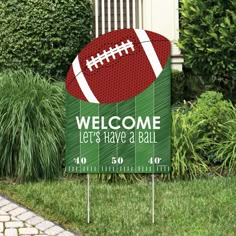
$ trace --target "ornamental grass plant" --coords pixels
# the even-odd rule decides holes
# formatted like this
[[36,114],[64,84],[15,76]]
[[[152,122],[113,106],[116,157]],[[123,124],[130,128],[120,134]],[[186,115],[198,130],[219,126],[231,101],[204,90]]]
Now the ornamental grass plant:
[[16,72],[7,72],[0,74],[0,176],[9,177],[14,178],[19,181],[27,180],[50,179],[56,178],[61,174],[62,156],[64,145],[64,88],[56,83],[52,83],[29,71],[18,71]]

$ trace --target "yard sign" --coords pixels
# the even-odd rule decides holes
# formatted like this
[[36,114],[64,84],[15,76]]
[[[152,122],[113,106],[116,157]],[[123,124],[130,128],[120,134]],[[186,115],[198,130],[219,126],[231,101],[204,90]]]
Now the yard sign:
[[171,79],[170,56],[158,78],[146,89],[133,98],[119,102],[107,104],[100,104],[92,103],[75,98],[66,91],[66,171],[69,173],[168,173],[170,169],[171,143],[171,123],[170,100],[170,83]]

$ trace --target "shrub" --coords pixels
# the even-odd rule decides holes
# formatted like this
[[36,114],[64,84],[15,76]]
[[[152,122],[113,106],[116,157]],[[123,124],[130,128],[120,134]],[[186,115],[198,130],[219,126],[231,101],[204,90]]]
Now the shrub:
[[232,110],[232,119],[229,120],[222,124],[219,131],[221,134],[221,141],[219,142],[213,142],[213,152],[215,152],[216,160],[220,162],[221,164],[219,168],[221,172],[225,170],[230,174],[231,173],[235,173],[236,169],[236,117],[236,110],[234,107]]
[[196,108],[192,111],[196,115],[198,115],[198,119],[204,120],[201,130],[207,134],[207,138],[202,140],[202,143],[205,143],[206,147],[205,154],[201,153],[210,160],[212,165],[216,163],[220,166],[221,171],[227,169],[228,173],[230,173],[236,170],[236,109],[230,101],[223,100],[222,94],[214,92],[209,92],[202,95],[196,104]]
[[175,110],[172,117],[172,150],[173,156],[172,165],[173,169],[172,173],[172,177],[188,177],[193,178],[203,174],[209,171],[209,167],[215,165],[222,170],[227,169],[228,173],[236,170],[236,109],[230,101],[223,100],[223,95],[220,93],[212,91],[207,91],[200,96],[195,103],[191,104],[192,105],[187,104],[182,107]]
[[184,100],[190,101],[194,100],[199,96],[206,90],[209,90],[206,83],[202,80],[201,76],[192,73],[192,71],[186,68],[182,71],[173,70],[172,73],[171,94],[171,99],[172,104],[180,103]]
[[7,176],[16,178],[20,181],[26,180],[47,179],[57,178],[61,172],[62,152],[64,145],[64,89],[57,84],[51,84],[38,75],[34,75],[30,72],[19,71],[20,72],[9,72],[0,75],[0,164],[0,176]]
[[172,73],[171,93],[171,99],[172,104],[174,104],[179,101],[183,101],[182,100],[184,97],[185,78],[184,73],[182,71],[173,70]]
[[7,68],[14,69],[23,69],[28,68],[45,76],[64,77],[69,65],[72,61],[77,53],[88,43],[91,37],[92,12],[90,0],[38,0],[5,0],[0,2],[0,64],[0,71]]
[[206,79],[207,77],[211,78],[213,83],[217,79],[218,85],[222,87],[226,86],[229,90],[233,91],[234,87],[234,82],[236,79],[236,72],[235,68],[236,64],[236,43],[235,39],[236,25],[236,0],[218,0],[214,1],[210,0],[182,0],[181,21],[182,28],[179,46],[184,54],[185,60],[185,64],[189,67],[193,69],[193,71],[201,75]]
[[[235,109],[232,104],[232,103],[228,101],[223,99],[223,95],[220,93],[212,91],[208,91],[201,95],[195,104],[192,110],[193,116],[196,118],[194,119],[202,122],[200,127],[202,134],[202,136],[205,135],[205,139],[201,141],[207,145],[203,153],[202,151],[202,156],[209,160],[213,165],[219,161],[218,155],[214,149],[213,143],[222,143],[224,139],[222,132],[222,128],[227,122],[231,120],[233,121],[232,117],[232,113],[234,113]],[[228,125],[231,123],[228,123],[227,127],[228,129]]]
[[172,116],[172,170],[171,174],[172,178],[188,178],[192,179],[205,174],[208,170],[207,162],[203,159],[199,153],[204,149],[204,145],[205,144],[201,143],[200,136],[201,128],[200,130],[201,122],[195,120],[194,117],[190,111],[185,112],[185,108],[183,112],[182,109],[177,109]]
[[216,134],[216,131],[220,125],[224,123],[229,120],[231,115],[230,112],[232,108],[232,104],[228,101],[223,99],[223,95],[220,93],[213,91],[207,91],[200,96],[195,103],[193,107],[192,112],[196,120],[201,121],[202,121],[202,124],[201,129],[204,133],[208,133],[210,137],[214,137],[212,136]]

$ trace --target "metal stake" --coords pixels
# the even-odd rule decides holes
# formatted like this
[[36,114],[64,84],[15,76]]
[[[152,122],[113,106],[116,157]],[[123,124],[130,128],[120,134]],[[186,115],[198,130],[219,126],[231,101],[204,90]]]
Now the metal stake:
[[90,221],[90,176],[91,175],[87,174],[87,222],[89,225]]
[[155,196],[154,181],[154,174],[152,174],[152,222],[154,225],[155,217]]

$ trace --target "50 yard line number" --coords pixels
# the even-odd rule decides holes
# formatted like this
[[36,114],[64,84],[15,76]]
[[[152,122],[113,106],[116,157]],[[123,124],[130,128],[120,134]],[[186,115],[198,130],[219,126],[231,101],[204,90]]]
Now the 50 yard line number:
[[123,164],[123,160],[124,161],[122,157],[112,157],[112,163],[113,165],[118,164]]

